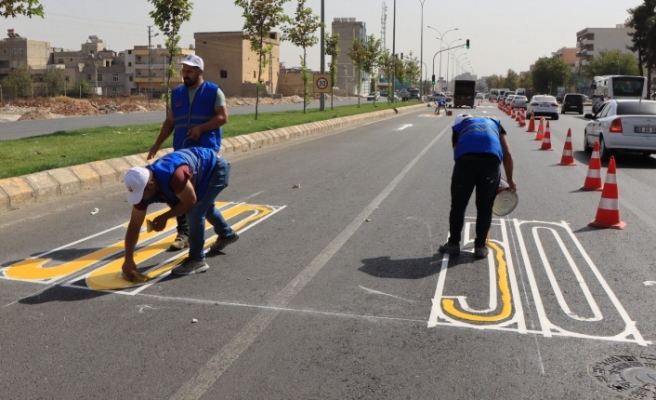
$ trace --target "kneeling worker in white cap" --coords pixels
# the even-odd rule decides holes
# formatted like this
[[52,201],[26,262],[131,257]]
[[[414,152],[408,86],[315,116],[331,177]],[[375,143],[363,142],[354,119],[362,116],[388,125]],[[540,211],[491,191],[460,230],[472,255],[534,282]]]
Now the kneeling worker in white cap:
[[501,177],[500,165],[503,164],[510,191],[516,192],[516,184],[513,178],[513,161],[505,131],[499,120],[482,117],[474,117],[468,114],[459,114],[455,119],[452,129],[452,141],[455,163],[452,174],[451,189],[451,208],[449,218],[449,240],[440,246],[438,251],[455,256],[460,254],[461,233],[464,223],[466,209],[473,190],[476,188],[476,204],[477,212],[474,254],[477,259],[487,257],[488,251],[486,244],[488,232],[491,226],[493,205],[498,190]]
[[205,262],[204,244],[205,240],[205,219],[210,222],[218,236],[217,240],[211,247],[211,251],[220,251],[238,238],[214,204],[219,193],[228,186],[230,171],[230,164],[212,150],[199,147],[195,147],[169,153],[146,167],[133,167],[126,173],[124,181],[128,191],[127,200],[133,207],[125,238],[125,259],[121,269],[125,278],[134,282],[143,282],[146,278],[137,271],[134,259],[134,252],[147,211],[148,205],[157,202],[167,203],[170,209],[154,219],[152,225],[155,231],[164,231],[168,219],[186,214],[190,229],[189,242],[189,256],[171,271],[175,275],[188,275],[206,271],[209,267]]

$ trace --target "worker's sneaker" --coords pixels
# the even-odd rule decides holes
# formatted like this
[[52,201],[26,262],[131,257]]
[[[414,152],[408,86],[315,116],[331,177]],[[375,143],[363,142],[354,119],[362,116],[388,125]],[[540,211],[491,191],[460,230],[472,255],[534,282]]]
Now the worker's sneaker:
[[460,254],[460,245],[458,244],[450,244],[447,242],[443,243],[438,249],[438,252],[443,253],[444,253],[455,256],[459,256]]
[[476,246],[474,250],[474,251],[475,258],[483,258],[487,257],[489,251],[487,247],[488,246]]
[[171,244],[169,248],[169,250],[175,251],[184,249],[189,247],[188,236],[184,234],[178,234],[175,240]]
[[215,243],[210,246],[210,250],[214,252],[220,252],[226,247],[231,244],[235,242],[239,239],[239,235],[236,231],[233,235],[225,238],[218,237]]
[[179,265],[172,269],[172,274],[181,276],[194,274],[204,272],[209,269],[208,265],[204,260],[200,260],[194,259],[188,257]]

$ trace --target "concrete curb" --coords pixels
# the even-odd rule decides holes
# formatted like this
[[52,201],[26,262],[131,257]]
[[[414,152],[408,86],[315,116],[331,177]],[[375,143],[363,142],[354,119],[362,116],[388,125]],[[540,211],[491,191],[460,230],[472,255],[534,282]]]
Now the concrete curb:
[[[147,166],[147,153],[133,155],[52,170],[0,180],[0,214],[57,199],[78,194],[82,192],[100,188],[121,182],[127,170],[134,166]],[[296,138],[317,135],[339,128],[407,113],[426,107],[425,102],[420,105],[403,107],[317,122],[242,135],[223,139],[219,154],[224,155],[254,150],[262,147],[286,142]],[[160,155],[169,153],[173,149],[162,149]]]

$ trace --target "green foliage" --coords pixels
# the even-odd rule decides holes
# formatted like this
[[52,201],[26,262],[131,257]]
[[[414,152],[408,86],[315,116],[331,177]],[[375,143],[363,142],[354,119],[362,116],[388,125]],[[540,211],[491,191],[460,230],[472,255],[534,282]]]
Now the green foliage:
[[46,88],[46,93],[50,96],[56,96],[64,94],[65,90],[66,83],[64,71],[61,69],[50,69],[45,72],[43,78]]
[[656,43],[653,39],[656,35],[656,0],[645,0],[643,4],[631,9],[627,10],[630,15],[626,25],[630,27],[635,31],[631,34],[633,45],[628,48],[633,52],[637,52],[639,61],[638,65],[639,75],[643,75],[643,70],[642,66],[646,65],[649,70],[656,65]]
[[587,78],[591,79],[595,76],[608,75],[614,75],[618,74],[625,75],[639,75],[638,59],[633,54],[620,51],[621,50],[610,50],[612,51],[601,50],[598,55],[592,58],[589,63],[585,66],[584,71]]
[[39,0],[0,0],[0,16],[6,18],[10,17],[14,18],[20,15],[29,17],[36,16],[43,18],[43,6],[39,2]]
[[271,30],[283,23],[288,22],[289,18],[284,14],[283,5],[290,0],[235,0],[234,4],[241,7],[244,10],[242,14],[244,21],[243,29],[245,33],[245,37],[249,40],[251,46],[251,50],[258,55],[258,67],[256,105],[255,119],[258,119],[259,99],[259,93],[263,83],[261,77],[263,68],[265,68],[268,63],[267,55],[271,52],[272,46],[264,43]]
[[537,92],[542,93],[555,94],[557,87],[565,85],[570,79],[570,75],[569,66],[560,58],[542,57],[536,63],[532,75],[533,87]]
[[421,80],[420,73],[421,75],[420,62],[417,57],[413,57],[412,51],[411,51],[403,62],[403,69],[405,73],[404,75],[410,83],[411,86],[413,86]]
[[[326,33],[324,41],[325,46],[325,54],[331,56],[331,60],[328,64],[331,78],[331,92],[335,85],[337,78],[337,60],[341,50],[338,45],[339,39],[339,34],[334,34]],[[331,109],[334,109],[333,105],[333,101],[334,91],[331,95]]]
[[293,25],[282,27],[284,35],[283,40],[289,41],[295,45],[303,49],[303,55],[301,59],[303,84],[304,84],[304,105],[303,109],[305,113],[307,105],[311,100],[311,94],[308,85],[310,81],[306,66],[307,48],[316,45],[319,40],[315,35],[315,32],[324,25],[319,21],[319,17],[313,14],[311,8],[305,6],[305,0],[298,0],[297,8],[294,18],[286,20]]
[[22,66],[12,70],[10,74],[2,80],[2,86],[7,92],[12,94],[17,97],[26,97],[32,95],[32,88],[33,76],[29,68],[30,67]]
[[[353,43],[347,54],[358,70],[373,76],[373,69],[378,66],[381,54],[381,41],[372,35],[370,35],[365,42],[358,38],[353,39]],[[358,78],[358,93],[361,93],[361,80]],[[360,96],[358,96],[358,106],[360,106]],[[374,75],[374,87],[376,87],[375,82],[376,77]]]
[[178,44],[180,40],[179,32],[183,23],[190,20],[193,3],[187,0],[148,0],[156,8],[148,14],[153,20],[156,27],[167,37],[165,44],[168,54],[167,56],[169,65],[167,71],[167,75],[165,91],[165,96],[167,108],[170,106],[170,85],[171,77],[176,73],[174,61],[176,56],[180,52]]
[[517,73],[511,69],[509,69],[507,73],[506,77],[504,80],[504,87],[506,87],[513,91],[518,87],[519,77]]

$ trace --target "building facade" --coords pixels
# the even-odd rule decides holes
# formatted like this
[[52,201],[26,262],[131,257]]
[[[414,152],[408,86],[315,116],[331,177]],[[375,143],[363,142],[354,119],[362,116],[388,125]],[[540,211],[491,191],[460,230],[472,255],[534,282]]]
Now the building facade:
[[[341,51],[337,59],[337,80],[336,85],[340,90],[335,89],[335,94],[351,96],[354,95],[366,94],[369,92],[370,78],[367,74],[357,70],[353,62],[347,54],[352,47],[354,38],[360,40],[364,43],[367,39],[366,24],[358,21],[354,18],[334,18],[332,25],[332,35],[339,34],[339,40],[338,45]],[[357,93],[358,82],[361,83],[361,93]]]
[[46,70],[50,54],[50,43],[45,41],[40,41],[30,40],[21,36],[12,29],[7,29],[7,38],[0,40],[0,81],[11,74],[14,69],[21,67],[28,67],[33,75],[42,75]]
[[[126,63],[126,73],[133,84],[131,86],[132,93],[140,93],[155,97],[161,96],[166,88],[167,72],[169,64],[168,54],[168,50],[159,44],[156,48],[149,48],[147,46],[136,46],[132,49],[125,52],[124,57]],[[181,73],[183,59],[188,55],[196,54],[193,45],[188,48],[178,49],[178,54],[175,56],[174,65],[175,74],[171,77],[169,84],[171,89],[175,88],[183,83]]]
[[[203,59],[205,64],[204,79],[218,84],[226,96],[256,97],[259,68],[258,54],[251,50],[250,42],[241,30],[235,32],[198,32],[194,34],[196,54]],[[280,66],[280,41],[281,37],[279,32],[270,32],[264,41],[264,45],[270,45],[271,49],[266,67],[262,70],[260,79],[264,85],[261,95],[272,95],[278,92],[278,81]]]

